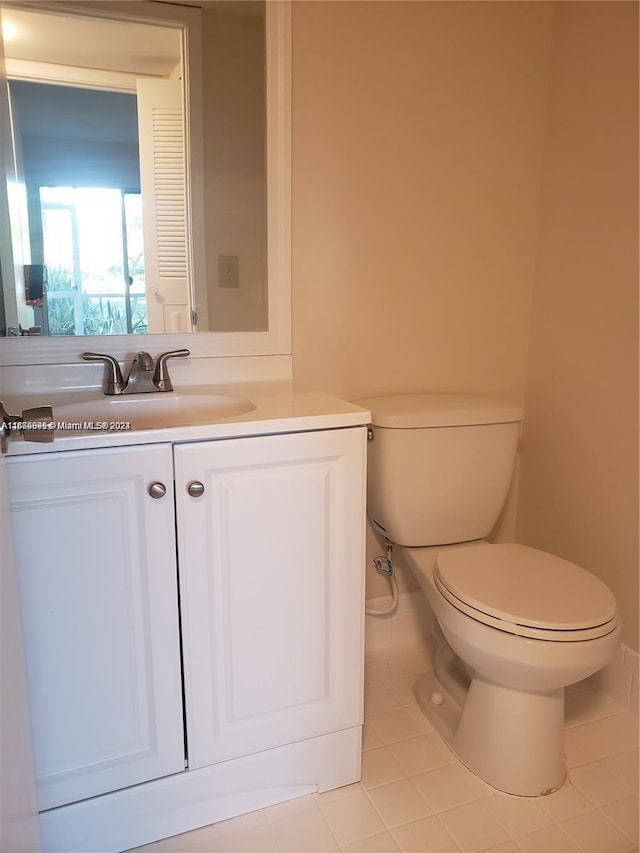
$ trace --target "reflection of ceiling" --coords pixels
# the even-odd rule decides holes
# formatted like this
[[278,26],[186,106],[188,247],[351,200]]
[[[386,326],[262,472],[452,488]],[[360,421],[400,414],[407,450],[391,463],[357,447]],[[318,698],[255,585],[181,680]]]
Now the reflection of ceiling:
[[137,108],[135,95],[49,85],[17,80],[10,82],[12,102],[18,116],[21,135],[51,138],[80,140],[90,142],[138,144]]
[[136,74],[168,77],[181,60],[180,37],[177,30],[165,27],[64,15],[59,13],[51,14],[4,7],[2,17],[14,32],[5,42],[5,53],[8,59],[19,59],[112,71],[125,71]]

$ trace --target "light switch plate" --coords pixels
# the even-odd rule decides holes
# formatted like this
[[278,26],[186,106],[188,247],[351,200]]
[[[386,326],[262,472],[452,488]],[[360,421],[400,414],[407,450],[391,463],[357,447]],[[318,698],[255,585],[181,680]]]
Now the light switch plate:
[[239,260],[238,256],[224,255],[218,255],[218,281],[219,287],[230,288],[239,288]]

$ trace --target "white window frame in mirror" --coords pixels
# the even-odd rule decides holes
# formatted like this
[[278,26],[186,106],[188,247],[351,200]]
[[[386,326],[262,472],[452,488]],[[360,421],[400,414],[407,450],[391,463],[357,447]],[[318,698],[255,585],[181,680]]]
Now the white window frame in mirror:
[[[124,362],[140,349],[150,349],[154,353],[188,347],[192,358],[205,358],[291,354],[291,0],[266,0],[266,110],[268,330],[249,332],[197,332],[180,334],[73,336],[63,338],[28,336],[0,339],[0,366],[77,363],[81,351],[105,351]],[[100,4],[101,15],[148,22],[153,20],[172,21],[181,28],[185,55],[186,122],[188,140],[202,141],[202,112],[191,108],[191,102],[201,103],[202,57],[194,22],[189,16],[190,9],[178,6],[154,4],[158,13],[141,13],[135,0],[126,4],[105,2]],[[204,254],[205,233],[202,182],[193,178],[203,174],[203,145],[187,144],[187,181],[191,214],[189,218],[190,244],[196,248],[191,260],[194,279],[205,275]],[[95,17],[97,9],[88,4],[84,8]],[[29,8],[45,8],[47,4],[35,2]],[[74,9],[79,10],[83,4],[75,2]]]

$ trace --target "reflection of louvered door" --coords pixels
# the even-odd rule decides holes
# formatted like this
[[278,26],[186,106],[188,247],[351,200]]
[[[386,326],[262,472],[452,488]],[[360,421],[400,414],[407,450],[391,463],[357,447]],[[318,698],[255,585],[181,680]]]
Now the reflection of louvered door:
[[187,269],[186,225],[185,216],[185,177],[184,132],[181,80],[137,80],[140,169],[143,216],[146,296],[147,295],[148,332],[182,332],[190,329],[190,302]]

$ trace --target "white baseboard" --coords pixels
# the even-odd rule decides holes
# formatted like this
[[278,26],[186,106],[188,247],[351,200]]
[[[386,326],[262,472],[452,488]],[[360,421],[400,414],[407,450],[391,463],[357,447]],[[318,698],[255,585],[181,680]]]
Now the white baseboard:
[[598,672],[597,685],[599,690],[605,693],[624,707],[638,715],[639,679],[639,656],[637,652],[622,643],[615,659]]

